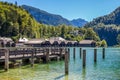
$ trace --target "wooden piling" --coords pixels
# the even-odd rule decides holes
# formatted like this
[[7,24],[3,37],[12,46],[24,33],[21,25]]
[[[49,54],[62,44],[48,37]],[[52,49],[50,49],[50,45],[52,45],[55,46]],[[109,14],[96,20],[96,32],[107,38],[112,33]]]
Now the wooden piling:
[[83,68],[87,67],[86,66],[86,50],[83,50]]
[[62,60],[62,53],[63,49],[61,47],[60,49],[60,60]]
[[69,64],[68,57],[68,52],[66,50],[65,55],[65,75],[68,75],[69,71],[69,65],[68,62]]
[[94,52],[94,62],[97,62],[97,49],[95,47]]
[[35,66],[34,65],[34,54],[35,52],[33,48],[31,55],[31,67]]
[[80,48],[80,60],[81,58],[82,48]]
[[47,50],[46,48],[46,62],[48,63],[50,59],[49,58],[49,53],[51,53],[51,51],[49,47]]
[[5,49],[5,71],[8,71],[9,67],[9,50],[7,49]]
[[102,58],[105,59],[105,48],[103,48]]
[[75,48],[73,48],[73,57],[75,60]]
[[68,57],[70,60],[70,49],[68,47]]

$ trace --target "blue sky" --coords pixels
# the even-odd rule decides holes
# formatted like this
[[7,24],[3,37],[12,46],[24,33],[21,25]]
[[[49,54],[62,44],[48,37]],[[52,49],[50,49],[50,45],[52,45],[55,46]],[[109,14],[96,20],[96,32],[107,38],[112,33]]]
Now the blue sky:
[[94,18],[108,14],[114,10],[118,7],[120,6],[120,0],[1,0],[0,1],[5,1],[15,3],[15,1],[17,1],[18,4],[21,5],[25,4],[28,5],[38,8],[42,10],[44,10],[50,13],[57,14],[62,16],[70,20],[80,18],[82,18],[88,21],[94,20],[92,19]]

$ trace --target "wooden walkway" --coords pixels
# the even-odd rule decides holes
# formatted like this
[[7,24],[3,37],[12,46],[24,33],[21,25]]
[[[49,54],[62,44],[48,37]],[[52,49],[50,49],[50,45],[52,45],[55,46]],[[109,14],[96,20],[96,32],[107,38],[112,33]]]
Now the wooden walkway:
[[67,49],[66,48],[56,47],[45,47],[39,48],[41,47],[34,48],[36,47],[30,48],[25,48],[27,47],[23,48],[1,48],[0,51],[0,62],[4,62],[5,64],[5,70],[7,71],[9,68],[9,61],[14,61],[18,60],[29,59],[31,63],[31,66],[33,66],[35,57],[36,58],[39,59],[42,59],[44,63],[45,61],[46,63],[50,61],[51,59],[55,59],[58,60],[63,58]]
[[8,53],[6,53],[10,55],[8,56],[9,60],[23,59],[30,58],[31,58],[31,57],[33,53],[34,58],[46,57],[48,53],[49,57],[50,58],[51,58],[59,56],[59,57],[63,55],[64,55],[65,49],[66,48],[58,48],[50,47],[52,48],[49,47],[47,48],[8,48],[10,49],[4,48],[0,49],[0,62],[4,62],[5,60],[5,54],[8,49]]
[[[21,60],[26,59],[30,59],[31,65],[32,67],[34,64],[34,58],[42,59],[43,61],[48,62],[52,59],[56,59],[56,60],[60,59],[64,57],[65,65],[65,75],[68,75],[69,73],[69,66],[70,52],[70,48],[62,47],[41,47],[43,48],[39,47],[34,47],[30,48],[1,48],[0,51],[0,62],[4,62],[5,63],[5,67],[4,68],[6,72],[9,68],[9,61],[20,59]],[[86,66],[86,50],[81,48],[79,48],[79,50],[80,60],[82,57],[82,65],[84,69]],[[94,62],[96,65],[97,61],[97,48],[93,48],[94,52]],[[102,58],[105,59],[105,48],[102,48]],[[73,51],[73,57],[75,60],[76,55],[75,57],[76,53],[76,49],[74,46]]]

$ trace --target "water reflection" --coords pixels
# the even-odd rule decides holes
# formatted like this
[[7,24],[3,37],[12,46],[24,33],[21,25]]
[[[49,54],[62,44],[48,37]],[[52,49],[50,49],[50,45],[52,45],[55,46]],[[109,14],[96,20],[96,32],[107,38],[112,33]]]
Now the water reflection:
[[94,62],[94,66],[96,69],[97,65],[97,62]]
[[83,68],[82,71],[82,80],[87,80],[85,79],[86,77],[86,68]]
[[68,77],[68,75],[65,75],[65,80],[69,80]]
[[49,73],[50,69],[49,64],[46,65],[46,69]]

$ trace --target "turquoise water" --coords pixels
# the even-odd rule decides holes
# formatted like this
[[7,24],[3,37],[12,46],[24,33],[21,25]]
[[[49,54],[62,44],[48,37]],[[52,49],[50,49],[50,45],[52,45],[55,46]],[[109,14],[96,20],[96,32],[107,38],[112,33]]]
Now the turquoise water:
[[10,69],[9,72],[3,72],[3,70],[0,70],[0,80],[120,80],[120,49],[118,48],[106,48],[105,52],[106,54],[105,59],[102,59],[102,48],[98,48],[97,51],[97,63],[94,63],[94,50],[91,48],[85,48],[86,50],[86,68],[83,69],[82,66],[82,57],[80,60],[79,52],[79,48],[76,48],[76,57],[77,58],[73,59],[73,48],[70,48],[70,53],[69,70],[69,75],[67,76],[65,76],[64,69],[64,61],[58,61],[51,62],[48,64],[35,64],[34,68],[31,68],[30,65],[20,67],[16,69]]

